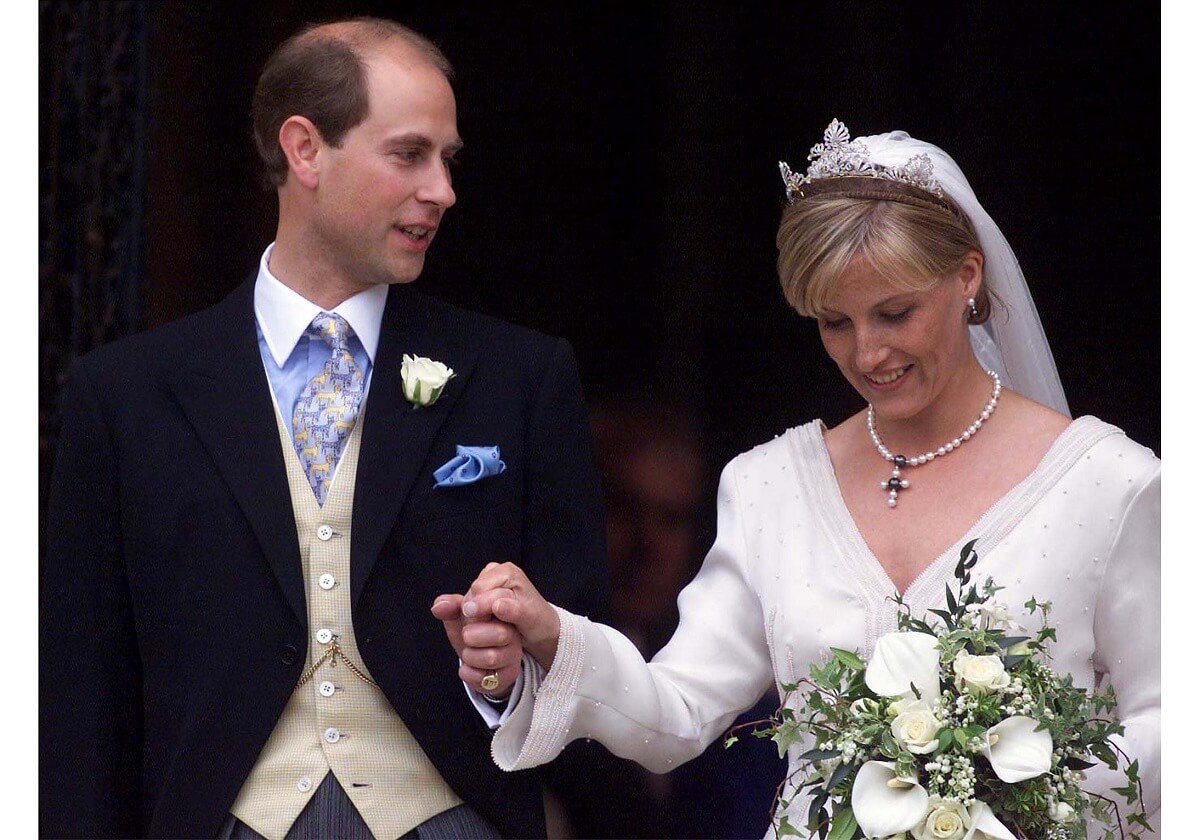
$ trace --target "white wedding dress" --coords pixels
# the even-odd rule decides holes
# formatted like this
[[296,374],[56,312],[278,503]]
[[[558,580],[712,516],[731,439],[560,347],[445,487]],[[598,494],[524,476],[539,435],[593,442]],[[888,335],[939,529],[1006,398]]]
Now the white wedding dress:
[[[722,473],[718,502],[718,536],[698,575],[679,597],[680,625],[670,642],[649,664],[618,631],[560,610],[562,628],[557,657],[545,676],[527,660],[523,694],[509,719],[496,733],[492,749],[497,764],[508,771],[550,762],[573,739],[590,738],[654,771],[665,772],[698,755],[774,684],[796,682],[832,645],[870,655],[879,636],[896,629],[894,587],[858,531],[842,499],[818,421],[813,421],[733,459]],[[1139,761],[1148,812],[1158,811],[1160,764],[1160,463],[1153,453],[1095,417],[1074,419],[1031,473],[930,564],[904,594],[915,615],[941,605],[963,542],[976,537],[979,560],[972,577],[979,582],[990,576],[1005,589],[997,596],[1035,631],[1038,626],[1022,605],[1032,597],[1053,602],[1050,619],[1058,632],[1051,665],[1088,689],[1111,683],[1117,692],[1125,753]],[[1105,792],[1125,779],[1103,767],[1090,769],[1085,789]],[[789,817],[802,827],[807,803],[795,798]],[[789,755],[789,774],[805,746],[795,745]]]

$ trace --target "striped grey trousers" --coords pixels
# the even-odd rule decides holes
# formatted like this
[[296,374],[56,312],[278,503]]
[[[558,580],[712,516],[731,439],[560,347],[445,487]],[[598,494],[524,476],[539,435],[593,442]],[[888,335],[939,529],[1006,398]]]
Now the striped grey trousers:
[[[330,837],[344,840],[376,840],[333,773],[329,772],[286,835],[287,840],[325,840]],[[461,805],[436,815],[402,836],[422,840],[466,840],[470,838],[485,838],[489,840],[499,840],[500,834],[467,805]],[[259,833],[230,814],[218,836],[219,840],[266,840]]]

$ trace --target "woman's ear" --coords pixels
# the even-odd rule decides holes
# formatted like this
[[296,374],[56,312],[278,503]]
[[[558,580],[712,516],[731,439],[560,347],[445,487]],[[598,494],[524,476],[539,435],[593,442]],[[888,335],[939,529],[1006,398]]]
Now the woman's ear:
[[960,285],[964,302],[970,298],[978,298],[983,278],[983,257],[978,251],[972,250],[967,253],[956,273],[956,279]]

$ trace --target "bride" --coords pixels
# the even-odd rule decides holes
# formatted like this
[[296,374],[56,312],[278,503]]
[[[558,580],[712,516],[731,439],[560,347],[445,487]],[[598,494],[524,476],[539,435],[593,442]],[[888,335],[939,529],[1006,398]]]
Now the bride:
[[[977,537],[976,580],[992,576],[1015,616],[1030,597],[1051,601],[1059,639],[1051,649],[1053,667],[1086,687],[1114,686],[1125,731],[1120,747],[1139,762],[1147,809],[1157,824],[1160,764],[1159,462],[1151,452],[1094,416],[1070,419],[1057,372],[1016,257],[952,159],[939,148],[897,132],[851,139],[836,119],[813,151],[804,177],[781,164],[788,196],[777,238],[782,292],[798,313],[816,319],[824,347],[867,406],[832,429],[816,419],[733,459],[723,471],[718,494],[718,536],[697,577],[679,596],[680,625],[666,647],[648,664],[628,640],[611,628],[551,606],[516,565],[488,564],[466,595],[438,599],[477,618],[491,615],[516,627],[525,651],[519,700],[493,739],[493,757],[502,769],[517,770],[549,762],[573,739],[590,738],[654,771],[667,772],[699,754],[775,683],[796,683],[831,645],[869,655],[880,636],[896,629],[894,594],[900,591],[916,615],[937,606],[963,543]],[[1125,777],[1100,766],[1089,771],[1085,789],[1108,795]],[[477,684],[490,653],[486,648],[464,651],[464,678]],[[807,802],[793,798],[791,822],[803,826]],[[807,745],[795,745],[788,757],[791,771]]]

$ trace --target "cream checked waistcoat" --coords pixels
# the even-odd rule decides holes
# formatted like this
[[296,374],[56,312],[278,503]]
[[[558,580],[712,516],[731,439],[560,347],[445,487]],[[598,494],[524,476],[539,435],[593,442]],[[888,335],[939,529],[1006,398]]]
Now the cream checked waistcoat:
[[394,840],[438,813],[462,803],[441,777],[382,692],[371,680],[356,646],[351,613],[350,556],[353,497],[363,418],[361,414],[342,454],[324,506],[319,506],[294,451],[288,429],[276,409],[276,414],[297,528],[309,623],[307,680],[302,678],[231,809],[233,815],[270,840],[282,840],[328,771],[333,772],[377,840]]

